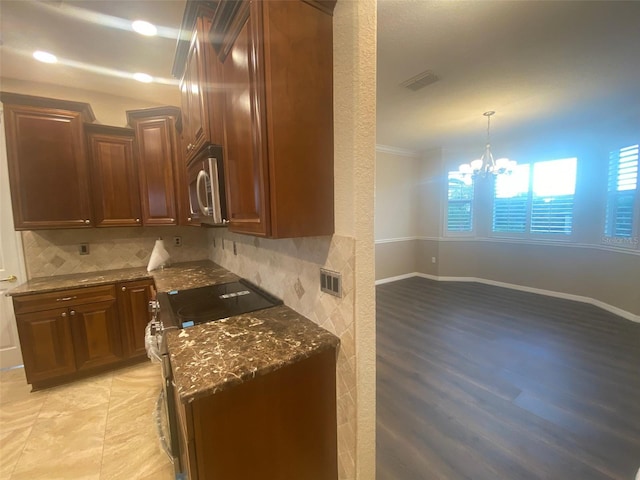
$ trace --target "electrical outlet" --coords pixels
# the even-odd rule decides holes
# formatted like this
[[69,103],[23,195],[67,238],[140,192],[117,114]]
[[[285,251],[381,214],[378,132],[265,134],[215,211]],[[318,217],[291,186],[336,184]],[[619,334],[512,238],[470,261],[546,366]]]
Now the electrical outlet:
[[433,265],[434,264],[436,263],[436,257],[431,257],[431,261]]
[[179,247],[182,246],[182,240],[181,236],[174,236],[173,239],[173,244],[175,247]]
[[84,243],[79,245],[79,254],[82,255],[88,255],[90,252],[88,243]]
[[237,248],[236,243],[237,242],[233,241],[233,251],[234,255],[237,255]]
[[342,288],[341,273],[327,270],[320,268],[320,281],[321,291],[338,297],[342,297]]

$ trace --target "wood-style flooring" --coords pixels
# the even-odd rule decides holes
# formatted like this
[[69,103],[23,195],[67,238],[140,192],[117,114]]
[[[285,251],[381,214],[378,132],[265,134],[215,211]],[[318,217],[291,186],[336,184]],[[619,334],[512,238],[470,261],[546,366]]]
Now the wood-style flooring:
[[602,479],[633,480],[640,467],[640,326],[590,305],[480,284],[437,282],[418,277],[377,286],[377,480],[462,479],[485,480],[589,480]]

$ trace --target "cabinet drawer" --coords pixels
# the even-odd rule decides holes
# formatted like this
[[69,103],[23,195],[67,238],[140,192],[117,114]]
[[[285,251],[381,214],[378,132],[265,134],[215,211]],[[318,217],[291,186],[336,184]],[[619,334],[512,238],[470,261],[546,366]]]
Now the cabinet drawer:
[[13,297],[14,310],[16,314],[28,313],[69,306],[110,300],[114,300],[116,296],[115,284],[108,285],[64,290],[53,292]]

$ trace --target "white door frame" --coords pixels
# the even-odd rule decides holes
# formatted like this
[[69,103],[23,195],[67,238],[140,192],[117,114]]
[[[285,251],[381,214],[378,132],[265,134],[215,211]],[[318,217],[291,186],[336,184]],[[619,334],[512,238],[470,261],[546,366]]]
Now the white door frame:
[[17,332],[15,316],[11,299],[5,295],[6,291],[26,281],[26,273],[22,240],[20,233],[14,230],[11,196],[9,186],[7,152],[2,105],[0,103],[0,242],[0,278],[4,278],[14,274],[17,278],[17,282],[0,282],[0,369],[17,366],[23,364]]

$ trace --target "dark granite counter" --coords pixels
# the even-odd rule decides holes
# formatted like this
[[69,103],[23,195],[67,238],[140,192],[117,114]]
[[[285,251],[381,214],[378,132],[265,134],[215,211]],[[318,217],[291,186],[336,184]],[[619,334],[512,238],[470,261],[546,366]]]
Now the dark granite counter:
[[74,288],[78,288],[153,278],[158,291],[168,291],[176,289],[183,289],[236,281],[239,277],[220,266],[208,260],[179,263],[163,269],[149,272],[143,267],[101,271],[46,277],[34,278],[9,291],[6,295],[15,296],[51,292]]
[[167,292],[173,290],[187,289],[236,281],[241,278],[222,267],[210,261],[203,261],[185,262],[168,267],[163,270],[157,270],[150,273],[154,279],[157,291],[162,292]]
[[328,348],[336,347],[340,342],[337,337],[286,306],[279,306],[179,330],[168,331],[166,338],[176,386],[181,400],[186,403],[196,398],[212,394],[309,357]]

